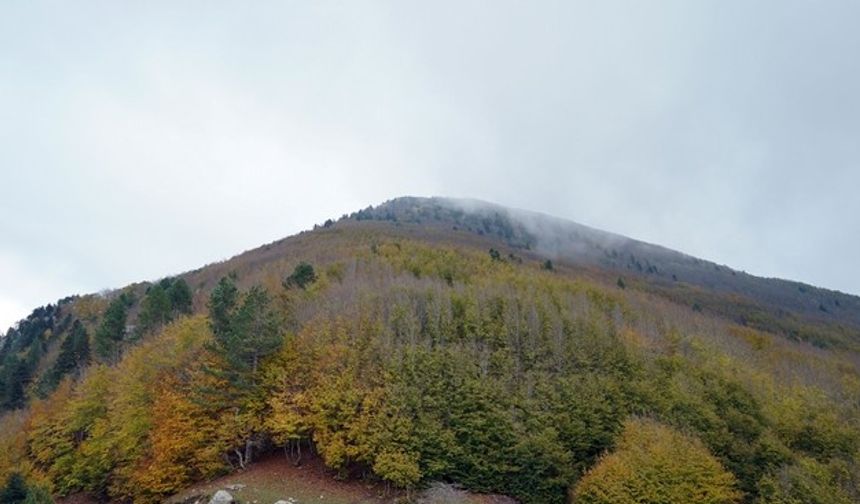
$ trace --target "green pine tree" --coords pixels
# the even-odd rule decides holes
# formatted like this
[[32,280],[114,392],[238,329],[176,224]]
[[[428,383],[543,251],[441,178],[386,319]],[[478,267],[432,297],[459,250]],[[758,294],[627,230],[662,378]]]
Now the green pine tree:
[[176,279],[167,290],[167,294],[170,301],[172,311],[176,314],[190,314],[192,309],[192,293],[187,283],[184,279]]
[[20,473],[15,472],[10,474],[3,489],[0,492],[0,504],[16,504],[23,503],[27,497],[27,487],[25,482]]
[[90,358],[89,339],[86,330],[79,320],[75,320],[68,335],[61,345],[60,352],[54,365],[49,374],[49,381],[52,389],[69,373],[76,372],[88,364]]
[[6,358],[2,369],[3,375],[1,380],[4,385],[0,399],[0,409],[5,409],[9,410],[21,408],[25,405],[26,401],[25,387],[29,379],[29,370],[26,362],[13,354],[9,354]]
[[156,330],[169,322],[172,317],[172,312],[171,303],[167,292],[161,282],[150,287],[141,304],[142,307],[139,319],[138,335]]
[[237,303],[239,292],[232,279],[228,277],[223,277],[212,291],[208,304],[210,323],[213,332],[217,338],[226,338],[230,329],[230,320]]
[[128,306],[130,303],[130,299],[125,293],[116,298],[108,305],[101,323],[94,336],[94,349],[97,355],[102,361],[109,362],[117,362],[121,348],[120,345],[125,336]]
[[285,280],[284,285],[286,288],[290,288],[294,286],[304,289],[316,280],[316,275],[313,266],[306,262],[302,262],[294,268],[293,273]]
[[282,336],[279,330],[279,320],[270,306],[271,301],[263,287],[255,286],[242,295],[241,304],[238,304],[238,292],[232,281],[223,278],[210,297],[210,318],[214,335],[213,341],[209,347],[221,360],[223,365],[219,372],[238,391],[245,391],[255,385],[257,373],[261,359],[277,350],[282,342]]

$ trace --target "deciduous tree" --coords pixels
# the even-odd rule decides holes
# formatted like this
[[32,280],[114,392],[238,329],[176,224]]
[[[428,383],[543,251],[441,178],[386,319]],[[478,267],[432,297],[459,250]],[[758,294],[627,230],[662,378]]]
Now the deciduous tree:
[[741,496],[735,487],[735,480],[697,439],[684,435],[650,420],[634,419],[627,422],[615,451],[608,454],[582,478],[572,493],[573,502],[580,504],[625,504],[654,503],[726,504],[739,502]]

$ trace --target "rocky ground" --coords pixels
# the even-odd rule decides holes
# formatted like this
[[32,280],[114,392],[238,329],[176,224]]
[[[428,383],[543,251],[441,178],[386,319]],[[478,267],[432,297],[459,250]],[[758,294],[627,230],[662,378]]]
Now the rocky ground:
[[411,502],[418,504],[515,504],[515,500],[500,496],[472,494],[444,484],[434,484],[427,488],[409,495],[388,489],[382,484],[350,480],[340,480],[324,468],[320,460],[311,458],[299,466],[295,466],[280,455],[274,455],[260,460],[247,469],[209,482],[193,486],[168,500],[169,504],[229,504],[233,502],[240,504],[395,504]]

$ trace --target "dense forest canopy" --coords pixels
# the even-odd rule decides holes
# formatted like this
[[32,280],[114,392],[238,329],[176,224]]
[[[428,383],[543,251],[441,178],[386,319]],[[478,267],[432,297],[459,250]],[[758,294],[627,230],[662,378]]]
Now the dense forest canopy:
[[[296,236],[174,278],[129,286],[109,294],[72,297],[36,310],[0,343],[0,453],[0,477],[7,490],[33,502],[84,491],[104,499],[155,503],[195,482],[249,466],[262,454],[278,450],[297,463],[311,451],[339,476],[383,480],[393,487],[411,489],[436,481],[454,482],[474,491],[503,493],[528,503],[692,502],[713,503],[847,503],[860,501],[860,377],[855,297],[815,289],[800,293],[796,284],[765,282],[742,297],[722,278],[710,288],[694,269],[672,270],[668,252],[614,264],[577,259],[583,247],[562,254],[566,241],[556,239],[550,256],[544,234],[558,222],[517,221],[513,214],[407,199],[363,211]],[[839,310],[791,310],[799,295],[820,297]],[[589,248],[596,231],[576,228]],[[612,248],[603,240],[603,256],[612,259]]]

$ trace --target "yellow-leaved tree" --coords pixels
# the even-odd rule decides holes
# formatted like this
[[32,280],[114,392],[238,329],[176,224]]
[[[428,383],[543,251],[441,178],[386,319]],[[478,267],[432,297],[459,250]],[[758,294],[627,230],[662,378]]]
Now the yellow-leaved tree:
[[577,504],[645,504],[649,503],[728,504],[738,502],[742,496],[735,488],[735,479],[706,448],[699,440],[651,420],[641,419],[627,420],[623,432],[614,451],[605,455],[579,482],[572,492],[572,501]]
[[158,392],[158,400],[154,403],[152,411],[152,428],[148,435],[149,456],[137,464],[131,482],[137,489],[134,502],[160,502],[165,495],[175,493],[194,481],[208,479],[220,473],[225,469],[222,455],[224,447],[217,437],[218,422],[190,398],[191,394],[178,379],[170,378],[161,383]]

